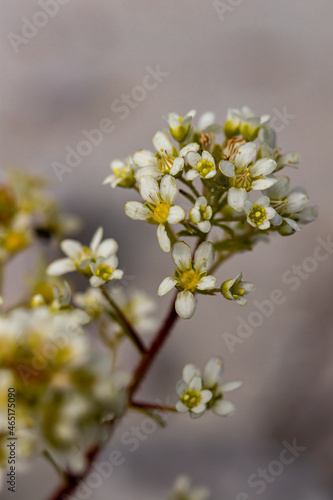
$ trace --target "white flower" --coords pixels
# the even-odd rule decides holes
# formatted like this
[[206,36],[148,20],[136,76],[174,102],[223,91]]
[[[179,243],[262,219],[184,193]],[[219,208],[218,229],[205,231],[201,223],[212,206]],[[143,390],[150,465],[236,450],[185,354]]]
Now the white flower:
[[289,167],[297,168],[301,161],[301,158],[298,152],[292,152],[281,155],[277,155],[276,159],[277,165],[277,170],[279,170],[286,166],[291,166]]
[[152,152],[148,150],[141,150],[136,152],[133,157],[135,164],[139,167],[135,176],[138,181],[145,175],[152,175],[156,180],[167,174],[174,176],[180,173],[184,167],[184,156],[190,151],[196,151],[200,148],[200,144],[192,143],[181,149],[178,156],[176,148],[174,147],[168,134],[162,131],[157,131],[153,138],[153,144],[157,152],[156,155]]
[[224,363],[222,359],[218,357],[212,357],[207,363],[204,370],[203,381],[203,386],[212,392],[212,397],[207,406],[216,414],[220,416],[228,416],[234,414],[235,410],[235,406],[231,402],[224,399],[224,393],[233,391],[241,387],[242,383],[241,381],[234,381],[219,385],[219,381],[224,371]]
[[191,110],[190,112],[185,115],[185,117],[180,116],[174,112],[168,114],[167,119],[169,126],[170,132],[172,136],[175,140],[179,142],[183,142],[187,136],[191,126],[191,122],[193,117],[195,116],[196,112],[195,110]]
[[196,132],[203,133],[212,133],[217,134],[222,132],[224,128],[220,125],[216,124],[215,115],[213,112],[208,111],[208,112],[203,113],[200,117],[198,121],[198,125],[196,131]]
[[231,186],[228,192],[228,204],[235,210],[241,212],[244,208],[244,203],[247,198],[247,192],[251,190],[262,190],[268,188],[276,182],[276,179],[265,177],[274,171],[276,167],[276,163],[273,159],[265,158],[255,161],[257,154],[257,147],[252,141],[239,147],[233,157],[233,162],[221,160],[219,167],[223,174],[230,178],[230,182]]
[[168,224],[175,224],[180,222],[185,219],[185,211],[179,206],[174,206],[174,202],[178,194],[177,182],[171,175],[166,175],[162,178],[159,186],[157,181],[152,176],[148,175],[140,178],[140,193],[145,202],[144,204],[140,202],[130,201],[125,204],[125,211],[126,215],[134,220],[145,220],[153,224],[158,224],[157,235],[158,241],[162,250],[169,253],[171,245],[169,237],[165,226]]
[[198,226],[199,230],[205,233],[209,232],[211,228],[211,224],[209,221],[212,216],[212,208],[209,206],[207,206],[207,200],[203,195],[196,200],[194,207],[190,210],[189,217],[190,221],[194,224]]
[[270,228],[270,220],[273,219],[277,212],[270,205],[270,199],[266,196],[262,196],[254,203],[248,200],[245,201],[244,205],[244,209],[247,215],[247,220],[249,224],[256,228],[263,230]]
[[254,113],[249,107],[245,106],[240,110],[236,109],[228,109],[227,116],[225,124],[225,134],[228,139],[236,135],[241,134],[247,141],[251,141],[255,139],[258,135],[261,126],[267,123],[270,119],[270,115],[256,116]]
[[214,261],[214,251],[212,243],[208,242],[201,243],[195,252],[193,262],[191,255],[191,248],[184,242],[176,242],[172,248],[172,258],[177,268],[176,268],[174,277],[165,278],[160,285],[158,291],[158,296],[163,296],[176,286],[179,291],[177,297],[175,306],[177,314],[184,319],[188,319],[193,316],[196,308],[196,300],[193,293],[202,290],[212,290],[216,285],[216,277],[206,274]]
[[169,498],[169,500],[209,500],[210,496],[210,493],[208,489],[204,487],[194,488],[191,487],[191,483],[190,478],[184,475],[180,475],[176,480],[173,489],[172,494]]
[[89,316],[94,317],[98,317],[104,311],[108,308],[108,303],[104,296],[99,288],[89,288],[83,293],[78,293],[74,294],[73,301],[75,305],[86,311]]
[[254,291],[256,287],[253,283],[242,281],[242,273],[239,273],[235,278],[230,280],[224,281],[221,287],[221,292],[226,299],[234,301],[240,305],[246,305],[247,301],[244,296]]
[[[131,325],[137,330],[142,333],[147,333],[153,331],[157,326],[157,320],[151,316],[157,310],[157,303],[148,295],[140,290],[134,290],[128,295],[123,293],[122,290],[117,290],[115,286],[111,291],[111,295]],[[113,331],[121,333],[122,329],[119,324],[113,324]]]
[[118,185],[118,186],[126,188],[133,187],[135,183],[135,176],[134,178],[135,168],[132,158],[128,157],[123,160],[119,160],[117,159],[112,161],[110,166],[113,173],[104,179],[103,185],[110,184],[113,189]]
[[263,193],[270,198],[272,207],[277,211],[271,224],[278,226],[285,222],[295,231],[300,231],[301,229],[294,219],[295,215],[297,219],[298,214],[304,210],[309,200],[309,198],[306,192],[303,188],[299,187],[289,190],[290,182],[290,178],[286,176],[276,176],[276,185],[274,185]]
[[60,245],[62,250],[67,256],[67,258],[60,259],[55,261],[48,266],[47,271],[48,275],[58,276],[76,270],[83,274],[90,276],[91,272],[89,266],[91,261],[94,261],[101,257],[106,258],[116,253],[118,246],[117,242],[112,238],[102,241],[103,234],[103,230],[100,226],[95,233],[91,241],[89,248],[82,245],[79,241],[69,239],[63,240]]
[[183,379],[177,382],[176,386],[176,390],[179,396],[179,400],[176,404],[177,411],[183,413],[190,412],[190,416],[194,418],[203,415],[207,408],[207,404],[212,397],[212,392],[209,390],[202,389],[202,380],[200,376],[200,373],[194,365],[188,364],[183,368]]
[[193,180],[199,177],[208,179],[214,177],[216,174],[216,170],[215,161],[212,155],[207,151],[203,151],[201,156],[198,152],[190,151],[186,156],[187,162],[192,168],[187,172],[185,176],[187,180]]
[[95,262],[90,262],[90,267],[92,274],[89,280],[91,287],[98,287],[103,285],[103,284],[115,279],[122,279],[124,271],[117,269],[118,263],[118,259],[116,255],[113,254],[108,257],[98,257]]

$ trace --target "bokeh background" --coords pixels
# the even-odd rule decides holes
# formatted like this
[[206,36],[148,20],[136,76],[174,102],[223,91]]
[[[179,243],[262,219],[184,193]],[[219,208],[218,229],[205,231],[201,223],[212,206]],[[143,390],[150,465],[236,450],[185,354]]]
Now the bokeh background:
[[[16,54],[8,33],[21,34],[25,16],[29,21],[41,8],[36,0],[1,0],[1,158],[3,167],[15,165],[48,176],[53,190],[66,209],[81,216],[85,224],[79,238],[88,241],[98,224],[119,241],[121,264],[133,285],[155,294],[159,283],[171,270],[171,259],[160,252],[153,227],[126,219],[122,207],[130,192],[102,187],[111,159],[120,158],[140,148],[150,148],[153,131],[166,125],[162,118],[171,110],[182,114],[195,107],[199,114],[207,110],[215,110],[218,122],[223,122],[227,108],[248,105],[258,113],[276,116],[286,110],[290,116],[280,128],[279,143],[284,151],[299,150],[303,160],[299,171],[289,172],[296,185],[306,185],[312,202],[320,206],[319,220],[291,238],[274,237],[269,245],[261,243],[253,253],[244,253],[230,261],[218,273],[220,280],[230,278],[242,269],[247,279],[257,284],[257,291],[245,309],[218,298],[200,301],[195,319],[179,323],[142,390],[142,397],[175,400],[174,385],[187,361],[203,366],[211,354],[222,354],[226,363],[225,380],[244,379],[244,387],[231,396],[238,408],[235,416],[224,420],[209,414],[195,422],[177,415],[168,418],[168,429],[153,431],[133,453],[120,439],[123,432],[131,432],[131,425],[144,425],[142,415],[126,418],[112,446],[124,455],[126,462],[87,497],[96,500],[154,500],[164,498],[178,472],[190,473],[196,483],[211,485],[213,500],[234,499],[243,491],[252,499],[287,500],[329,500],[333,497],[332,362],[332,256],[311,271],[294,292],[281,276],[313,255],[318,236],[326,240],[332,233],[332,95],[333,3],[329,0],[301,0],[269,2],[263,0],[221,1],[219,16],[213,1],[158,1],[70,0],[59,7],[59,12],[26,43],[18,44]],[[224,332],[235,333],[241,316],[244,320],[256,309],[253,300],[263,301],[277,287],[287,299],[231,354],[223,338]],[[115,128],[71,173],[65,173],[59,183],[52,166],[56,162],[64,163],[67,145],[74,148],[84,137],[81,131],[95,129],[103,118],[111,118]],[[55,473],[40,459],[19,476],[17,499],[45,500],[58,482]],[[248,483],[249,476],[278,458],[284,441],[294,441],[307,449],[270,484],[261,496]],[[111,104],[141,84],[149,65],[168,74],[122,121],[119,114],[110,109]],[[158,299],[158,316],[162,319],[170,298]],[[18,285],[7,275],[6,285],[13,295]],[[23,258],[16,265],[16,272],[25,269],[28,264]],[[3,492],[1,499],[12,499],[12,493]]]

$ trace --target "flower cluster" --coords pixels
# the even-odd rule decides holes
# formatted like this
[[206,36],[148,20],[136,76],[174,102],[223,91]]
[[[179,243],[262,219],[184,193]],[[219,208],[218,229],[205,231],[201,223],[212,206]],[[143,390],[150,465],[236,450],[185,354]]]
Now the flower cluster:
[[190,478],[184,475],[180,475],[175,481],[172,493],[168,500],[209,500],[210,496],[209,490],[205,487],[192,487]]
[[[14,387],[17,399],[16,432],[21,436],[18,440],[23,457],[39,450],[51,450],[53,456],[62,463],[69,465],[73,472],[79,472],[85,465],[85,452],[103,433],[103,419],[110,419],[124,411],[126,399],[126,386],[129,381],[128,373],[112,370],[107,357],[100,353],[94,352],[83,327],[89,319],[83,311],[66,309],[55,311],[45,305],[28,309],[16,309],[0,318],[0,398],[2,402],[4,391],[8,392],[8,387]],[[0,467],[5,465],[8,417],[5,412],[0,411]]]
[[[175,304],[177,313],[184,319],[193,317],[196,305],[195,293],[216,294],[216,280],[210,272],[235,251],[250,250],[267,232],[278,232],[282,235],[292,234],[301,229],[301,225],[316,220],[317,208],[308,206],[308,196],[303,188],[289,189],[290,177],[275,174],[285,167],[297,167],[301,161],[298,153],[282,153],[276,146],[275,132],[269,127],[269,115],[257,116],[248,106],[239,110],[229,108],[224,126],[216,124],[214,113],[206,113],[194,124],[195,111],[191,111],[182,117],[176,113],[167,114],[170,136],[166,130],[156,131],[152,141],[156,152],[144,149],[135,152],[124,161],[116,160],[110,165],[114,173],[104,181],[114,187],[133,188],[140,194],[142,201],[128,201],[125,205],[125,214],[133,220],[141,220],[157,226],[157,236],[160,247],[165,252],[170,252],[176,265],[175,276],[164,279],[158,290],[158,295],[162,296],[174,287],[179,291]],[[241,305],[246,303],[244,295],[254,290],[254,285],[246,283],[243,288],[237,279],[225,281],[221,290],[223,295]],[[183,238],[199,238],[199,245],[192,259],[192,249]],[[225,133],[221,141],[217,141],[217,135]],[[184,198],[184,204],[177,198],[180,193]],[[214,256],[217,252],[217,261],[214,265]]]
[[210,408],[216,415],[223,416],[227,416],[232,415],[235,411],[235,406],[231,402],[224,399],[224,393],[235,390],[241,386],[243,382],[237,381],[231,382],[219,385],[219,380],[223,372],[223,360],[219,358],[213,357],[207,362],[202,376],[199,369],[194,364],[188,364],[184,367],[182,380],[178,381],[176,388],[179,398],[176,407],[177,411],[184,413],[188,412],[193,419],[201,416]]
[[49,238],[52,236],[62,237],[69,232],[75,231],[79,226],[79,222],[77,218],[67,215],[63,218],[59,213],[57,205],[47,192],[44,180],[40,178],[34,177],[25,172],[12,170],[8,172],[8,180],[0,182],[0,266],[6,262],[17,253],[31,246],[38,237],[43,238]]

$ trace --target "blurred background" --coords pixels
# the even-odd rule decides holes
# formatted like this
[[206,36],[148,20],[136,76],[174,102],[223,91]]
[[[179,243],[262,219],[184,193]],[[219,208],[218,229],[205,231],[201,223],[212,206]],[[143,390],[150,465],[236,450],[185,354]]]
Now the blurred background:
[[[124,500],[162,500],[179,472],[190,474],[196,483],[210,485],[213,499],[326,500],[333,498],[332,309],[332,255],[311,268],[310,261],[320,237],[325,241],[332,235],[332,93],[333,3],[329,0],[301,0],[272,2],[253,0],[138,2],[106,0],[68,1],[2,0],[1,5],[1,158],[3,167],[14,166],[48,176],[54,193],[68,211],[81,215],[85,225],[78,238],[88,242],[97,225],[104,225],[106,235],[115,237],[120,245],[120,263],[133,285],[154,295],[161,280],[171,272],[171,259],[159,250],[154,229],[147,224],[132,221],[124,215],[123,206],[130,192],[101,186],[112,159],[123,157],[140,148],[151,148],[152,133],[166,125],[162,117],[172,110],[184,114],[191,109],[216,111],[217,122],[222,124],[228,107],[250,106],[257,114],[270,113],[278,129],[278,144],[285,151],[299,151],[303,160],[299,171],[288,171],[295,185],[305,185],[313,203],[321,207],[318,221],[304,228],[303,232],[290,238],[274,237],[269,245],[261,243],[253,253],[242,253],[218,271],[219,280],[231,278],[242,270],[246,279],[256,283],[257,291],[244,309],[219,298],[200,301],[194,320],[180,322],[142,389],[142,398],[176,401],[174,387],[187,361],[202,367],[213,353],[224,356],[226,369],[224,380],[244,379],[244,387],[230,397],[238,409],[233,418],[221,419],[209,414],[195,422],[178,415],[169,416],[167,429],[150,429],[141,415],[127,416],[106,454],[115,448],[123,454],[124,462],[95,490],[81,494],[81,498]],[[44,500],[57,485],[57,478],[50,466],[40,460],[19,476],[17,498],[28,500]],[[241,317],[245,322],[252,311],[278,287],[286,300],[231,353],[224,339],[225,332],[236,334]],[[279,458],[284,441],[307,448],[268,483],[261,496],[249,482],[249,477]],[[112,132],[104,135],[102,142],[81,156],[76,167],[56,176],[69,150],[85,139],[84,131],[92,131],[106,118],[113,120]],[[123,433],[131,433],[135,425],[146,429],[136,451],[131,451]],[[282,276],[294,274],[293,266],[301,266],[303,274],[296,291]],[[144,95],[136,88],[154,71],[157,84]],[[170,298],[158,299],[158,317],[163,318]],[[136,97],[121,113],[120,99],[133,92]],[[7,276],[8,291],[15,294],[15,282]],[[27,260],[18,261],[16,271],[26,269]],[[42,27],[31,28],[32,19]],[[48,8],[52,15],[40,16]],[[0,498],[12,498],[9,491]]]

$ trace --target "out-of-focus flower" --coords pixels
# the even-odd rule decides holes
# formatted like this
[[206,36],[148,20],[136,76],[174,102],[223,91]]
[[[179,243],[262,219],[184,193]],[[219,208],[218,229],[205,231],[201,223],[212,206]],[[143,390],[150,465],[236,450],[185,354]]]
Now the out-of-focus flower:
[[209,500],[210,496],[210,492],[208,488],[204,487],[192,487],[190,478],[186,475],[182,475],[176,478],[174,485],[173,490],[168,500]]
[[183,413],[189,412],[191,417],[194,418],[198,417],[204,414],[207,408],[207,404],[212,397],[212,392],[202,388],[202,381],[195,366],[188,363],[183,370],[183,379],[179,381],[176,386],[176,390],[179,396],[179,400],[176,404],[177,411]]
[[117,186],[125,188],[132,188],[135,184],[135,176],[134,178],[135,170],[135,166],[132,157],[128,157],[123,160],[119,160],[117,159],[112,161],[110,166],[113,173],[104,179],[103,184],[105,185],[109,184],[113,189]]

